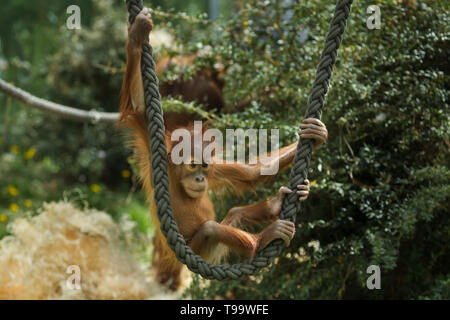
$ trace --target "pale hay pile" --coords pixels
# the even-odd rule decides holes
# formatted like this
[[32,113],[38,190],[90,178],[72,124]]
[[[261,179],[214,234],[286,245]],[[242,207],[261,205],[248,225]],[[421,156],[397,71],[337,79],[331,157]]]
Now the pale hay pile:
[[[143,272],[132,256],[120,246],[120,230],[107,213],[94,210],[81,210],[66,202],[45,204],[41,214],[30,219],[18,219],[10,225],[12,235],[0,240],[0,299],[175,299],[176,295],[168,293]],[[66,272],[70,265],[78,265],[81,272],[81,290],[72,289],[65,283],[72,274]]]

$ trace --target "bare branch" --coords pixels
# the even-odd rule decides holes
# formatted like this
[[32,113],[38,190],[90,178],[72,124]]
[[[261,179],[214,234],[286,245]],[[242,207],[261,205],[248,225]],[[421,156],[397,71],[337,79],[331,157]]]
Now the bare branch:
[[93,110],[89,111],[79,109],[70,107],[39,98],[0,79],[0,91],[30,107],[55,115],[62,118],[76,121],[98,123],[102,122],[105,123],[113,123],[117,121],[119,116],[119,113],[98,112]]

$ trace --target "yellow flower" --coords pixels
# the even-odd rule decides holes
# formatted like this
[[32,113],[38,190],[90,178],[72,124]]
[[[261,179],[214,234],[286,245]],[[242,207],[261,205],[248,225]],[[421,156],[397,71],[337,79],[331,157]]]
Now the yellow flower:
[[10,185],[9,187],[8,185],[8,193],[12,196],[16,196],[18,195],[18,191],[17,188],[13,187],[15,186]]
[[91,184],[91,188],[90,186],[92,192],[97,193],[101,191],[101,187],[97,184],[93,184],[92,186]]
[[16,145],[12,145],[10,148],[10,152],[15,154],[19,153],[20,149],[20,147]]
[[318,181],[314,180],[311,182],[311,186],[313,186],[317,184],[317,182]]
[[17,212],[19,210],[19,206],[15,203],[12,203],[9,207],[9,209],[13,212]]
[[36,153],[36,149],[33,147],[29,148],[26,152],[25,151],[24,158],[28,160],[33,158],[34,157]]
[[26,199],[24,203],[25,207],[27,207],[28,208],[32,206],[32,200],[27,199],[27,201]]
[[123,170],[121,173],[122,177],[126,179],[130,177],[131,175],[131,174],[129,170]]
[[0,217],[0,223],[6,223],[8,219],[8,218],[5,214],[1,214]]

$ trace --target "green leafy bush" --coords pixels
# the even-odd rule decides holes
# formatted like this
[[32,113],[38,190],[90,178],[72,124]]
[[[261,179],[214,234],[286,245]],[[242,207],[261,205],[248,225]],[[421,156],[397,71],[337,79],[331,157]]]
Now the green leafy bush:
[[[448,298],[449,205],[450,201],[448,158],[449,124],[448,101],[448,56],[449,16],[448,5],[441,1],[421,1],[419,6],[380,2],[382,25],[381,30],[368,30],[365,23],[368,16],[366,9],[374,1],[357,1],[353,7],[322,118],[329,128],[329,143],[314,154],[310,179],[315,183],[310,197],[297,220],[298,228],[294,240],[273,265],[256,276],[240,281],[206,282],[196,278],[188,292],[195,298],[284,299],[359,298],[412,299],[421,297]],[[295,2],[247,1],[244,10],[223,26],[221,36],[204,42],[214,48],[214,55],[219,55],[227,67],[226,90],[228,103],[252,97],[251,107],[244,111],[222,117],[225,126],[255,127],[279,127],[286,143],[295,139],[294,133],[304,112],[315,69],[334,6],[328,1]],[[366,268],[371,265],[380,265],[382,290],[368,290]],[[274,192],[281,183],[286,183],[288,177],[282,176],[273,185],[257,191],[259,196]],[[306,40],[301,35],[302,30],[307,35]],[[224,207],[234,204],[231,200]]]
[[[424,0],[411,5],[414,1],[377,1],[361,0],[354,3],[324,109],[323,119],[329,130],[329,142],[314,153],[309,177],[313,185],[309,200],[303,204],[295,238],[273,265],[257,275],[240,281],[205,281],[196,276],[186,294],[194,298],[289,299],[417,299],[449,299],[449,185],[450,175],[448,167],[449,125],[448,91],[449,87],[449,5],[444,1]],[[300,1],[249,1],[232,2],[228,7],[240,9],[222,21],[209,22],[201,15],[193,17],[167,10],[169,3],[153,14],[156,25],[162,25],[175,33],[179,46],[172,54],[189,54],[201,49],[206,53],[191,69],[174,71],[189,77],[198,69],[220,62],[226,66],[225,93],[228,110],[235,111],[227,114],[205,113],[191,105],[170,101],[165,107],[193,111],[213,119],[217,128],[279,128],[282,145],[294,141],[299,123],[305,111],[309,92],[334,7],[334,2],[322,0]],[[138,224],[139,232],[151,232],[152,226],[146,223],[143,195],[133,195],[137,187],[127,160],[129,153],[123,146],[123,141],[112,126],[71,123],[32,111],[1,97],[0,146],[0,237],[6,233],[6,222],[39,206],[41,201],[56,200],[66,196],[118,216],[126,211]],[[117,110],[120,85],[125,59],[124,47],[126,10],[120,1],[96,1],[92,8],[84,6],[83,30],[77,33],[61,32],[56,26],[61,25],[64,2],[58,7],[42,5],[40,14],[26,13],[24,22],[16,17],[28,3],[21,0],[6,8],[5,23],[20,20],[18,37],[8,37],[1,27],[0,37],[6,45],[0,48],[0,54],[7,58],[10,67],[1,75],[48,99],[87,109]],[[287,172],[243,199],[227,198],[216,201],[217,215],[222,216],[230,207],[256,201],[272,194],[289,179]],[[381,6],[381,30],[370,30],[366,27],[367,7],[374,4]],[[366,268],[371,265],[380,265],[382,290],[368,290]],[[199,2],[189,7],[177,2],[177,9],[188,10],[194,15],[205,3]],[[235,106],[243,101],[249,102],[244,110],[236,111]],[[53,39],[51,47],[40,35]],[[49,26],[44,12],[53,19]]]

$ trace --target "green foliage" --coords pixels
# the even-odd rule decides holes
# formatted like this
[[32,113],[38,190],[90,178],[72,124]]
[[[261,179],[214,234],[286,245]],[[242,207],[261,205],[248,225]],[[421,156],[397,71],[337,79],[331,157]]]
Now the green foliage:
[[[449,299],[448,245],[450,238],[448,214],[450,172],[448,166],[449,126],[448,90],[450,86],[448,73],[449,6],[446,1],[423,0],[416,7],[399,4],[395,1],[359,0],[354,3],[324,109],[323,119],[329,130],[329,142],[314,153],[309,178],[313,183],[310,198],[302,206],[295,238],[273,265],[255,276],[240,281],[210,282],[196,277],[185,294],[197,298],[281,299]],[[232,14],[214,22],[205,19],[206,1],[156,1],[153,15],[156,26],[164,26],[176,36],[178,47],[166,50],[169,55],[192,53],[201,50],[205,53],[192,68],[171,70],[166,77],[191,77],[196,70],[222,63],[226,66],[225,91],[228,110],[245,100],[249,106],[240,112],[218,114],[175,100],[164,100],[164,110],[183,110],[211,119],[217,128],[278,128],[282,145],[295,141],[298,126],[306,109],[309,92],[335,3],[323,0],[303,1],[264,1],[252,0],[227,3]],[[137,222],[134,241],[148,247],[145,235],[153,232],[142,193],[135,194],[138,184],[121,137],[113,126],[74,123],[38,113],[0,95],[0,237],[6,234],[6,222],[34,211],[42,202],[65,198],[109,212],[119,220],[126,216]],[[126,11],[122,1],[69,1],[81,6],[83,29],[74,32],[64,29],[68,1],[40,1],[31,7],[27,1],[17,0],[2,5],[0,58],[9,62],[6,69],[0,68],[0,75],[39,96],[80,108],[117,111],[120,86],[125,61]],[[215,201],[219,218],[232,206],[256,201],[271,195],[289,180],[288,171],[244,199],[232,197]],[[382,290],[366,289],[367,266],[380,265]],[[367,30],[367,6],[381,5],[381,30]],[[150,257],[144,247],[139,254]]]
[[[450,199],[448,159],[449,126],[448,101],[448,18],[448,6],[442,1],[422,1],[418,8],[391,3],[379,2],[382,12],[382,30],[368,30],[365,24],[367,7],[374,1],[357,1],[353,7],[325,107],[324,120],[330,132],[329,143],[314,154],[310,179],[317,182],[297,221],[299,226],[294,240],[272,267],[255,276],[241,281],[207,282],[196,279],[188,292],[195,298],[217,297],[246,299],[397,298],[412,299],[420,297],[448,298],[448,244],[450,232],[448,217]],[[219,56],[227,67],[226,90],[228,104],[251,97],[251,107],[244,111],[223,117],[224,125],[246,127],[278,127],[286,143],[294,139],[295,130],[304,112],[315,69],[334,6],[327,1],[285,2],[285,7],[277,1],[247,1],[244,9],[223,26],[220,37],[205,40],[203,45],[214,48],[213,56]],[[373,264],[380,266],[382,273],[382,291],[366,289],[367,267]],[[282,176],[273,187],[258,189],[258,197],[274,192],[280,183],[286,183],[287,178]],[[231,199],[222,206],[226,209],[237,202]],[[321,245],[314,249],[312,239]]]
[[[82,205],[88,205],[107,212],[119,220],[122,215],[127,215],[138,224],[138,231],[147,234],[151,229],[144,198],[141,193],[133,194],[139,190],[137,178],[131,174],[132,169],[127,160],[131,153],[124,146],[125,140],[114,125],[100,124],[84,124],[67,121],[32,110],[0,94],[0,238],[7,233],[7,223],[23,215],[34,214],[44,201],[55,201],[64,198]],[[4,7],[9,14],[6,21],[16,21],[13,33],[1,32],[0,59],[4,55],[6,66],[5,70],[0,69],[0,77],[13,82],[36,95],[71,106],[88,110],[93,109],[101,111],[117,112],[119,104],[119,92],[126,60],[125,46],[127,13],[122,1],[102,0],[88,3],[81,1],[69,2],[38,3],[31,8],[28,2],[15,1]],[[66,9],[69,4],[79,5],[81,9],[82,30],[68,30],[65,23]],[[191,105],[175,100],[165,103],[165,110],[195,113],[208,118],[213,116]],[[51,47],[48,41],[42,39],[42,35],[51,40]],[[11,195],[10,190],[16,190],[18,195]]]

